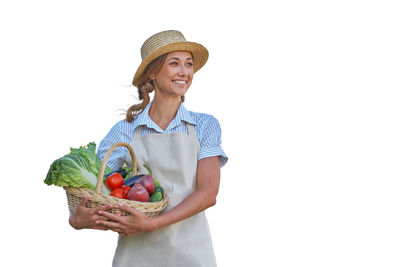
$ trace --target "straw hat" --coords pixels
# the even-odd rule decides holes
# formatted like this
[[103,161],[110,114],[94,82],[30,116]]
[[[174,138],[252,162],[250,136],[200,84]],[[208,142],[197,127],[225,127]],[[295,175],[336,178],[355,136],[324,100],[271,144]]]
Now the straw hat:
[[186,41],[182,33],[178,31],[174,30],[170,30],[166,31],[160,32],[148,38],[143,44],[141,48],[141,53],[142,61],[135,74],[133,81],[133,85],[137,86],[138,79],[143,73],[147,66],[151,61],[164,54],[175,51],[188,51],[192,53],[193,59],[193,71],[195,72],[199,70],[206,62],[208,58],[208,53],[207,49],[203,46],[197,43],[191,42]]

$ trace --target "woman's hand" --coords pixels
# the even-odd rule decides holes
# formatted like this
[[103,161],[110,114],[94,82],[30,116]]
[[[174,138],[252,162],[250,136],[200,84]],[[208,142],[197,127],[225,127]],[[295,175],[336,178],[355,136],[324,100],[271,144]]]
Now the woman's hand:
[[121,203],[117,206],[122,210],[130,214],[126,216],[122,216],[118,214],[113,214],[99,209],[98,214],[106,217],[106,220],[101,220],[103,219],[96,220],[96,224],[107,229],[117,232],[122,236],[130,236],[134,235],[138,233],[147,232],[152,232],[151,219],[142,212]]
[[88,197],[84,196],[81,202],[77,207],[75,213],[70,217],[69,222],[72,227],[78,230],[81,229],[90,229],[109,230],[105,227],[94,223],[98,220],[107,220],[107,217],[99,215],[99,211],[105,211],[111,209],[114,205],[107,205],[97,208],[88,208],[85,206],[88,201]]

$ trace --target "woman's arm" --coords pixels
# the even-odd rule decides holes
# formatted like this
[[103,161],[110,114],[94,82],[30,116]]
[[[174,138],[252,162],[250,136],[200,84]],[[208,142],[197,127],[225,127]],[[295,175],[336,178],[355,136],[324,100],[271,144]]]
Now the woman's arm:
[[133,208],[123,205],[118,208],[126,211],[131,214],[127,216],[120,216],[99,210],[99,215],[103,215],[109,219],[108,221],[102,220],[100,219],[96,221],[96,224],[128,236],[141,232],[151,232],[183,220],[188,218],[216,204],[216,198],[218,193],[220,180],[220,165],[219,156],[200,159],[198,162],[196,178],[196,190],[186,198],[178,205],[174,208],[154,218],[149,218],[143,213]]
[[201,158],[198,162],[196,178],[196,190],[183,201],[173,209],[157,217],[152,220],[152,229],[156,230],[166,226],[188,218],[216,204],[216,198],[218,193],[220,180],[220,163],[218,157]]

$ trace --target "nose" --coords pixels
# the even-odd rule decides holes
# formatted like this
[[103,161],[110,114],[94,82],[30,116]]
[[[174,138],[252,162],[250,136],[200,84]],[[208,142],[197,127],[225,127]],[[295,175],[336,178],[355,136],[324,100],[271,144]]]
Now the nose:
[[188,74],[188,70],[186,66],[184,65],[186,64],[180,64],[179,68],[178,75],[182,76],[186,76]]

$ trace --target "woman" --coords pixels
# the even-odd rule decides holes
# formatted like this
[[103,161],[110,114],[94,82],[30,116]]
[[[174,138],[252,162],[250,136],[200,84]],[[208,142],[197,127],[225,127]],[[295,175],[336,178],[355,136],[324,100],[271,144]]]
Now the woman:
[[[85,198],[70,219],[70,224],[77,229],[86,228],[111,230],[119,233],[120,236],[112,266],[216,266],[208,224],[203,211],[215,204],[219,187],[220,169],[226,162],[227,158],[220,145],[221,134],[218,121],[210,115],[187,111],[183,105],[184,96],[191,84],[194,75],[208,60],[208,52],[202,45],[186,41],[179,31],[165,31],[156,34],[147,39],[141,49],[142,61],[133,79],[133,85],[138,88],[140,103],[129,108],[126,119],[116,124],[101,142],[98,151],[98,157],[103,158],[107,150],[116,142],[130,142],[135,152],[139,168],[139,173],[147,173],[142,164],[148,164],[153,171],[153,176],[158,179],[169,197],[169,203],[165,211],[157,217],[149,218],[144,213],[121,204],[120,209],[128,212],[129,216],[118,216],[107,211],[110,205],[96,209],[85,208]],[[132,160],[126,148],[120,147],[114,151],[108,162],[109,166],[116,169],[125,163],[132,164]],[[150,102],[149,94],[154,90],[154,99]]]

